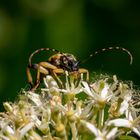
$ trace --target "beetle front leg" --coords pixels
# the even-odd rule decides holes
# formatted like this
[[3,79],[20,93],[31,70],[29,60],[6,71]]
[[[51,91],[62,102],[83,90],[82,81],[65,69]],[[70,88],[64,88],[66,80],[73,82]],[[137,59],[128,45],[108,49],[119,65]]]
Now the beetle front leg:
[[52,72],[57,81],[59,82],[62,87],[63,87],[63,83],[57,75],[58,74],[63,74],[64,72],[64,70],[62,69],[54,69]]
[[80,67],[79,72],[81,75],[83,73],[84,74],[85,72],[86,76],[86,81],[89,81],[89,71],[87,69],[81,68]]

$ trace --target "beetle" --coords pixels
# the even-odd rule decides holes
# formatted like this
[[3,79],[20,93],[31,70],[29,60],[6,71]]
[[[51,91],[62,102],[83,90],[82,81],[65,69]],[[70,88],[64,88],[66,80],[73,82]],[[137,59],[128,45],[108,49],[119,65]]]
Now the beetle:
[[[132,60],[133,58],[131,53],[127,49],[119,47],[107,47],[109,48],[104,48],[98,51],[96,51],[90,55],[89,56],[88,58],[82,61],[78,61],[73,54],[65,53],[59,51],[55,49],[47,48],[41,48],[34,51],[29,57],[29,62],[26,70],[28,81],[28,82],[32,87],[31,91],[32,90],[34,90],[39,86],[40,82],[40,75],[42,74],[47,75],[51,74],[50,75],[54,76],[54,78],[58,81],[60,85],[62,85],[62,81],[60,79],[58,75],[63,74],[67,71],[69,74],[73,75],[77,78],[82,74],[86,74],[86,81],[89,81],[89,72],[87,69],[79,67],[80,63],[83,63],[87,61],[87,60],[101,52],[112,50],[120,50],[126,52],[130,57],[130,64],[132,64]],[[34,55],[40,52],[43,51],[51,51],[56,53],[47,59],[49,60],[40,62],[38,64],[34,63],[32,63],[32,59]],[[34,69],[38,71],[37,72],[36,81],[34,85],[30,69]]]
[[[28,80],[28,83],[31,85],[32,89],[30,90],[34,90],[39,86],[40,82],[40,74],[48,75],[49,74],[53,75],[54,77],[59,83],[62,87],[62,82],[58,76],[58,75],[63,74],[67,71],[73,75],[75,75],[77,78],[81,73],[85,73],[86,75],[86,79],[88,82],[89,78],[89,74],[88,70],[83,68],[79,68],[79,60],[78,62],[74,55],[67,53],[63,53],[57,50],[49,48],[41,48],[36,50],[30,55],[29,59],[29,63],[26,71]],[[50,51],[57,53],[49,57],[47,61],[38,63],[39,64],[33,63],[32,62],[32,58],[35,54],[40,52],[41,51],[45,51],[43,50]],[[30,70],[31,69],[36,69],[37,71],[37,75],[35,85],[33,82],[32,76]]]

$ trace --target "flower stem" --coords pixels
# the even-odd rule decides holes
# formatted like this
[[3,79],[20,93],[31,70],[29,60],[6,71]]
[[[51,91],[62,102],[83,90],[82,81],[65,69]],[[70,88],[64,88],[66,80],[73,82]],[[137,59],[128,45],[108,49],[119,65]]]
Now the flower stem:
[[77,130],[75,124],[76,123],[70,123],[71,130],[72,134],[72,140],[77,140]]
[[99,112],[99,118],[98,123],[98,127],[100,130],[103,126],[104,122],[104,109],[101,109]]

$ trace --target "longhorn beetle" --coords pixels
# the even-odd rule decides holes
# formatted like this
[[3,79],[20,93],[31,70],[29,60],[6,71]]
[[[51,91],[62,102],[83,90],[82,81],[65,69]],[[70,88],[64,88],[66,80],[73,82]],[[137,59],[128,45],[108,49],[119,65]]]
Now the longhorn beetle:
[[[53,75],[56,80],[62,85],[62,81],[60,79],[58,75],[60,74],[64,74],[65,72],[66,71],[73,75],[74,75],[77,77],[81,74],[86,74],[86,81],[89,81],[89,74],[88,70],[84,68],[80,68],[79,65],[80,63],[84,63],[86,61],[90,58],[96,55],[101,52],[112,50],[120,50],[125,52],[129,55],[130,59],[130,64],[132,64],[133,57],[132,56],[132,55],[127,49],[119,47],[107,47],[109,48],[104,48],[98,51],[93,52],[95,53],[90,54],[88,58],[82,61],[81,62],[76,59],[74,55],[68,53],[64,53],[54,49],[48,48],[41,48],[36,50],[30,55],[29,59],[29,63],[26,71],[27,73],[28,82],[32,85],[32,89],[30,90],[34,90],[39,86],[40,82],[40,74],[48,75],[49,74]],[[32,63],[32,59],[34,55],[42,51],[50,51],[57,53],[53,55],[46,61],[40,62],[38,64],[34,63]],[[32,75],[31,74],[30,69],[34,69],[38,71],[37,72],[36,83],[34,84],[32,79]]]

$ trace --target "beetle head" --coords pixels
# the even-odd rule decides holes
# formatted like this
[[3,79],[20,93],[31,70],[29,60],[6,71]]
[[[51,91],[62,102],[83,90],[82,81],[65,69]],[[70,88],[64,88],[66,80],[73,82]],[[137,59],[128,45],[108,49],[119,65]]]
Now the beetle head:
[[61,65],[61,67],[65,70],[66,70],[70,72],[78,71],[79,69],[79,61],[77,61],[75,57],[71,54],[63,54],[60,59]]

